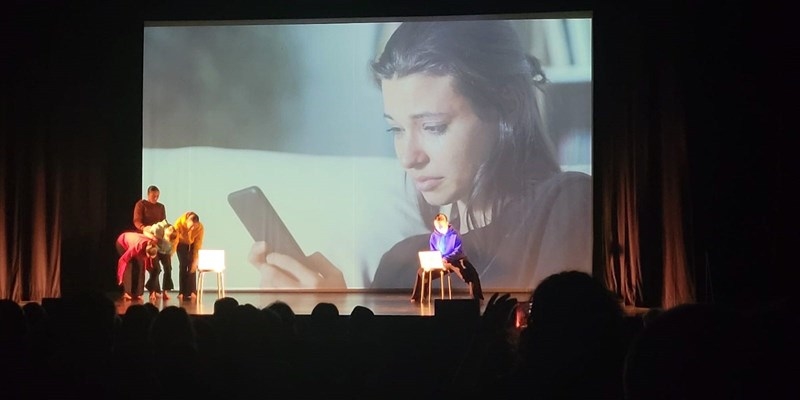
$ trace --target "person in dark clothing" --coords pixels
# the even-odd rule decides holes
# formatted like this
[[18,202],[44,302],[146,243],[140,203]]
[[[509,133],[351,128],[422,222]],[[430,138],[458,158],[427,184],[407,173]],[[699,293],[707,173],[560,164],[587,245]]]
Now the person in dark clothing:
[[[144,233],[146,228],[167,220],[165,206],[158,201],[161,192],[157,186],[152,185],[147,188],[147,199],[143,199],[136,202],[133,213],[133,223],[136,230],[140,233]],[[152,295],[160,296],[163,290],[166,299],[170,298],[165,292],[175,289],[171,274],[172,270],[171,258],[171,253],[167,252],[159,252],[154,260],[153,267],[149,274],[149,278],[145,286]],[[163,268],[164,273],[161,286],[159,284],[158,277]]]

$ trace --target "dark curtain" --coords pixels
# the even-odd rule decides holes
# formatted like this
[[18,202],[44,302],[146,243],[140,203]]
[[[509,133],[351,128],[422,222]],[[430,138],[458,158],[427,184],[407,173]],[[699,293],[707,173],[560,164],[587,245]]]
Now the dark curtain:
[[[368,3],[345,10],[329,5],[314,7],[229,6],[222,10],[207,2],[16,2],[0,19],[2,88],[0,92],[2,143],[0,181],[0,298],[34,300],[85,288],[113,289],[114,238],[130,226],[132,205],[141,195],[141,125],[142,29],[144,20],[348,17],[356,16],[389,17],[416,14],[441,15],[509,14],[594,9],[594,76],[595,274],[628,305],[668,307],[691,301],[735,300],[746,284],[749,297],[766,296],[786,280],[778,264],[794,261],[790,252],[798,231],[786,213],[789,185],[794,157],[784,146],[785,123],[771,109],[770,95],[781,91],[774,88],[766,90],[749,79],[754,64],[761,73],[770,69],[750,59],[775,42],[768,33],[757,33],[749,8],[713,1],[699,4],[670,1],[642,2],[542,2],[535,5],[477,4],[454,5]],[[777,36],[779,45],[791,37],[781,30]],[[747,285],[755,275],[760,290]]]
[[792,249],[800,240],[798,213],[791,190],[799,176],[796,155],[799,141],[792,124],[796,109],[794,77],[797,61],[786,50],[793,47],[789,12],[779,6],[753,2],[684,2],[678,1],[622,2],[596,7],[594,22],[595,130],[596,212],[595,273],[628,304],[663,308],[694,301],[749,307],[789,298],[793,286],[792,265],[797,264]]
[[37,301],[83,290],[113,290],[115,259],[113,242],[116,234],[130,227],[132,205],[139,196],[141,157],[141,66],[141,19],[135,8],[95,6],[65,2],[18,2],[7,6],[0,22],[0,42],[2,86],[0,93],[0,129],[3,139],[0,155],[0,212],[0,298]]
[[[2,97],[1,128],[4,138],[3,148],[0,152],[0,180],[3,190],[0,202],[2,225],[0,232],[0,297],[17,301],[59,296],[61,292],[62,196],[61,156],[56,138],[60,133],[48,127],[52,117],[47,86],[47,67],[43,65],[45,55],[38,46],[45,43],[44,37],[25,21],[8,18],[3,24],[8,31],[3,33],[3,62],[4,92]],[[26,34],[29,40],[21,42],[14,39]],[[14,60],[36,60],[22,65]]]
[[682,30],[675,21],[686,16],[669,7],[631,6],[601,9],[595,14],[595,156],[597,204],[600,208],[596,246],[595,275],[602,276],[607,286],[618,294],[625,304],[670,307],[695,300],[694,281],[691,271],[690,248],[692,240],[691,202],[687,193],[688,177],[688,158],[686,146],[687,127],[681,86]]

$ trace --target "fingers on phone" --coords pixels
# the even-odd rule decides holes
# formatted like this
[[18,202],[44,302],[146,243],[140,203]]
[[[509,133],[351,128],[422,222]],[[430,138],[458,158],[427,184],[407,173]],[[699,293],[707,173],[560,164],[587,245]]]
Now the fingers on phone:
[[310,268],[314,268],[318,273],[327,278],[337,277],[335,278],[343,277],[343,272],[335,266],[322,254],[317,251],[308,257]]
[[289,288],[299,288],[300,286],[299,281],[294,276],[275,266],[266,264],[262,264],[261,273],[262,282],[261,283],[262,288],[284,289]]
[[317,271],[313,270],[308,266],[289,256],[279,253],[271,253],[267,255],[266,260],[267,264],[278,268],[289,274],[293,275],[299,283],[299,286],[305,288],[315,288],[319,286],[322,277]]
[[257,248],[255,244],[250,256],[250,262],[262,271],[262,288],[309,288],[313,289],[326,287],[335,288],[346,287],[344,280],[343,273],[330,262],[326,257],[319,253],[314,253],[302,262],[284,254],[272,252],[265,255],[261,255],[262,248]]

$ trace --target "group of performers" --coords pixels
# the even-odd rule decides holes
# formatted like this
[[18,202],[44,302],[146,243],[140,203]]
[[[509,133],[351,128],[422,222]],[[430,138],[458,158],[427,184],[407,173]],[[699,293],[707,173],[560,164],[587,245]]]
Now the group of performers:
[[[147,198],[136,202],[132,218],[135,230],[121,233],[116,240],[116,248],[119,255],[116,278],[118,285],[123,287],[123,299],[127,301],[134,300],[141,300],[146,288],[149,293],[149,299],[154,302],[159,296],[166,300],[170,298],[168,292],[175,289],[172,277],[172,256],[177,253],[179,265],[179,300],[196,300],[196,274],[199,250],[202,246],[204,229],[198,215],[192,211],[184,212],[172,225],[167,221],[165,206],[159,202],[160,190],[155,186],[149,186],[147,192]],[[144,281],[145,271],[149,272],[149,280]],[[163,269],[164,274],[160,285],[159,276]]]

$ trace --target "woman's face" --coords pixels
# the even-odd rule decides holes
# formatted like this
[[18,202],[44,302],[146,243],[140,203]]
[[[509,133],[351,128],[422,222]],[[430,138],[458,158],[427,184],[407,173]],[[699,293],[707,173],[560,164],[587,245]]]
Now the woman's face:
[[385,118],[390,126],[389,132],[393,134],[396,153],[401,164],[427,202],[433,205],[443,205],[466,199],[470,192],[476,172],[489,155],[495,136],[486,123],[477,118],[467,99],[454,90],[451,76],[430,76],[419,73],[382,81]]

